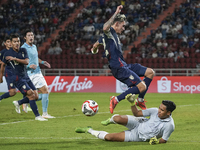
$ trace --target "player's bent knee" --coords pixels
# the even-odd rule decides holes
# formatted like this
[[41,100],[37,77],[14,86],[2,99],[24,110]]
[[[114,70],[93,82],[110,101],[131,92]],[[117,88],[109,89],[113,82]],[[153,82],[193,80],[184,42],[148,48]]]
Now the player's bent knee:
[[144,81],[140,82],[137,86],[141,94],[142,93],[145,91],[146,91],[147,88],[145,83],[143,82]]
[[13,95],[17,95],[15,94],[17,93],[16,90],[10,90],[9,93],[10,97],[15,96]]
[[151,68],[147,68],[145,75],[147,77],[151,79],[153,79],[153,78],[155,75],[155,71]]
[[27,92],[27,96],[29,99],[30,100],[35,100],[35,94],[33,90],[28,90]]

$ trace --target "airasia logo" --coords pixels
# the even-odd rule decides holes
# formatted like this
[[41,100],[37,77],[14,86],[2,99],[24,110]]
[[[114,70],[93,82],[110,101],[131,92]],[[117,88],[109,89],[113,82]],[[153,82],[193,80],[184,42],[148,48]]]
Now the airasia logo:
[[83,82],[79,82],[78,79],[79,81],[79,76],[75,76],[71,82],[70,84],[68,81],[64,81],[64,79],[60,79],[60,76],[56,76],[53,81],[48,87],[49,88],[49,92],[50,92],[54,89],[55,92],[63,91],[63,90],[67,92],[67,93],[74,92],[82,90],[89,89],[93,87],[93,85],[92,81],[91,81],[86,78],[85,77]]

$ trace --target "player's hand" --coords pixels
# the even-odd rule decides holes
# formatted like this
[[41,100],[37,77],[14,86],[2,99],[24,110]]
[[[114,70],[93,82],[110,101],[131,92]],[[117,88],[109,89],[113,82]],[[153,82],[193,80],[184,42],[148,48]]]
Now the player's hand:
[[131,103],[131,106],[134,106],[135,104],[135,94],[130,94],[132,93],[128,94],[124,97]]
[[44,61],[44,65],[49,68],[51,68],[51,65],[46,61]]
[[117,14],[120,13],[123,7],[123,5],[119,5],[117,8],[116,12]]
[[6,60],[11,61],[12,60],[14,60],[17,59],[11,56],[6,56]]
[[33,64],[28,67],[35,70],[37,67],[37,65]]
[[153,137],[152,137],[149,142],[150,146],[151,145],[159,144],[159,140],[155,137],[157,136]]

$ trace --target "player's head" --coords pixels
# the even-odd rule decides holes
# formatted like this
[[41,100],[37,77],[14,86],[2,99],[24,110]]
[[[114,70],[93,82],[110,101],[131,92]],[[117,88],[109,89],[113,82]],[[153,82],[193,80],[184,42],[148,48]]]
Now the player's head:
[[24,32],[24,39],[25,39],[27,44],[30,45],[32,45],[34,41],[34,35],[32,30],[30,29],[26,29]]
[[19,50],[20,46],[20,36],[19,35],[15,33],[16,34],[11,34],[10,37],[11,45],[14,50]]
[[3,40],[5,47],[6,45],[6,49],[10,49],[11,47],[11,41],[9,36],[8,35],[4,37],[4,42]]
[[126,16],[123,14],[117,14],[117,15],[114,20],[112,24],[112,27],[115,29],[116,33],[121,34],[123,30],[124,31],[125,30],[126,22]]
[[163,100],[160,106],[159,105],[158,116],[159,118],[164,119],[170,116],[172,112],[176,109],[176,106],[174,102],[167,100]]

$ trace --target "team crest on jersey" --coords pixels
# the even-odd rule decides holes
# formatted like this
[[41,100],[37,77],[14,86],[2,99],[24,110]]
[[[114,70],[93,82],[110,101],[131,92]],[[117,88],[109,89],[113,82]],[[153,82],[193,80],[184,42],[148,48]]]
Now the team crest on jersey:
[[26,85],[23,85],[23,89],[26,89]]
[[24,52],[22,52],[22,56],[24,57]]
[[134,78],[131,74],[129,77],[132,81]]

